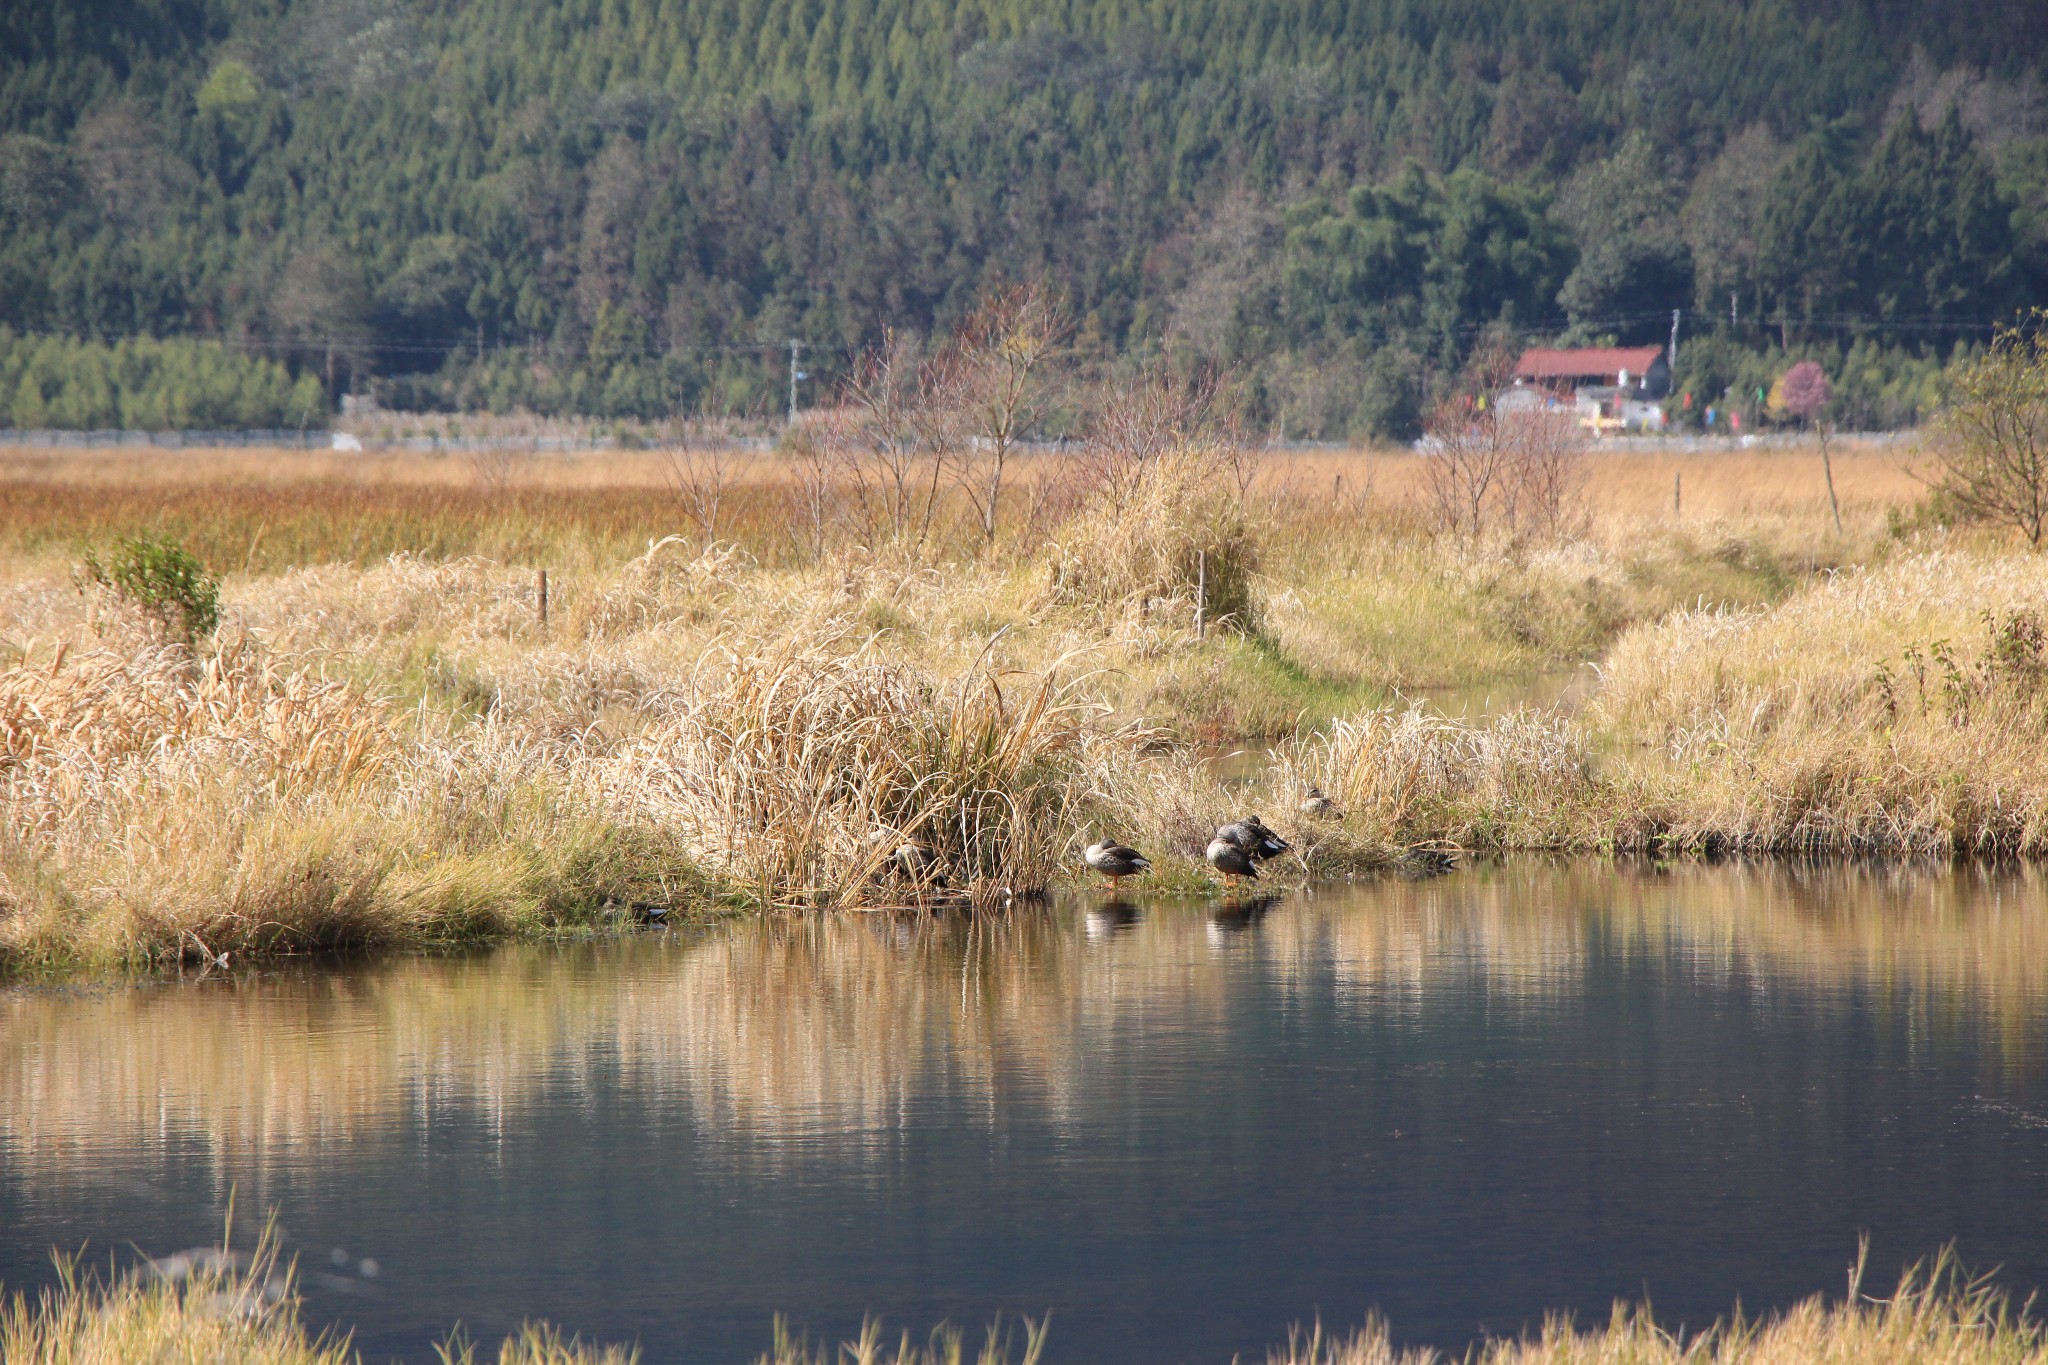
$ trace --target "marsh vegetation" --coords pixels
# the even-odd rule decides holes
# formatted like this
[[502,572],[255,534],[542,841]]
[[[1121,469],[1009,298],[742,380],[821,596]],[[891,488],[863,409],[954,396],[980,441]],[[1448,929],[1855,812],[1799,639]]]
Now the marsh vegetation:
[[[1298,878],[1440,864],[1447,854],[1524,849],[2032,854],[2048,847],[2040,723],[2048,657],[2042,574],[2027,525],[1969,502],[1990,448],[2024,444],[2007,409],[2030,415],[2038,347],[2012,334],[1979,361],[1933,457],[1869,447],[1687,455],[1592,452],[1571,418],[1488,407],[1505,371],[1478,362],[1438,407],[1415,451],[1282,454],[1258,444],[1229,385],[1163,365],[1093,388],[1054,362],[1071,325],[1049,293],[1030,285],[991,296],[954,334],[927,344],[891,335],[861,358],[835,405],[790,428],[773,453],[729,444],[577,459],[481,452],[461,459],[15,457],[0,525],[0,770],[12,816],[0,840],[0,954],[8,963],[154,962],[579,929],[683,909],[1005,905],[1046,890],[1099,838],[1136,843],[1166,888],[1212,887],[1202,854],[1218,825],[1258,810],[1295,819],[1285,866]],[[1406,701],[1409,690],[1503,681],[1596,660],[1602,685],[1574,715],[1526,708],[1455,721]],[[1200,751],[1249,743],[1276,756],[1251,788],[1229,791]],[[1084,414],[1085,441],[1029,448],[1021,441],[1058,404]]]
[[[933,428],[1016,381],[938,357],[885,356],[848,408],[796,432],[781,449],[478,458],[247,453],[8,455],[0,520],[0,757],[12,817],[0,848],[0,953],[10,965],[145,962],[574,931],[625,921],[636,904],[699,910],[929,904],[936,889],[890,870],[901,841],[928,845],[960,905],[995,906],[1079,872],[1079,847],[1105,834],[1140,846],[1164,888],[1211,887],[1200,852],[1216,825],[1251,808],[1284,825],[1287,876],[1341,875],[1401,865],[1421,850],[1601,849],[2035,853],[2048,841],[2039,747],[2042,569],[2000,530],[1945,527],[1902,449],[1836,445],[1842,534],[1836,535],[1817,451],[1587,452],[1546,440],[1530,459],[1503,458],[1483,499],[1446,503],[1443,451],[1264,451],[1215,388],[1158,375],[1105,398],[1087,444],[995,451],[977,426]],[[1576,713],[1523,710],[1453,722],[1406,700],[1429,687],[1501,684],[1591,660],[1601,685]],[[1250,789],[1228,790],[1200,753],[1272,746],[1276,757]],[[1334,797],[1341,818],[1297,818],[1308,785]]]

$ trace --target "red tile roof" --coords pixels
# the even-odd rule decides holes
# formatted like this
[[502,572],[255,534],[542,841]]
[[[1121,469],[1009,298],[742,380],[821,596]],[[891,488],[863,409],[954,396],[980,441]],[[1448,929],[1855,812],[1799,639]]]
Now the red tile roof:
[[1633,376],[1642,376],[1663,353],[1663,347],[1652,346],[1616,348],[1536,349],[1524,352],[1513,370],[1514,377],[1529,379],[1566,379],[1600,377],[1611,383],[1624,368]]

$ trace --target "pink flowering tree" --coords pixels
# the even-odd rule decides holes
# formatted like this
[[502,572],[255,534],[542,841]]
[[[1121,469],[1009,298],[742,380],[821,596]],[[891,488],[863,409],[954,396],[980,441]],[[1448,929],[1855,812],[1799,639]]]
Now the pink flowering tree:
[[1831,398],[1831,385],[1822,367],[1816,361],[1806,360],[1794,365],[1782,378],[1779,385],[1780,402],[1784,411],[1818,430],[1824,473],[1831,510],[1838,536],[1842,531],[1839,503],[1832,477],[1829,441],[1832,431],[1830,424],[1816,420]]
[[1782,378],[1781,401],[1785,412],[1809,424],[1826,406],[1832,395],[1831,384],[1823,368],[1816,361],[1807,360],[1796,363]]

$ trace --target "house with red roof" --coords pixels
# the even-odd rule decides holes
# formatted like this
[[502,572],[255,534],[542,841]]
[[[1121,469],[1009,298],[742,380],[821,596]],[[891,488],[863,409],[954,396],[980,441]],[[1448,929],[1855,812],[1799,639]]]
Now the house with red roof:
[[1512,370],[1512,387],[1498,399],[1504,408],[1567,407],[1576,408],[1585,424],[1595,432],[1635,429],[1663,430],[1666,418],[1658,401],[1670,393],[1670,371],[1664,348],[1655,345],[1638,347],[1566,348],[1534,348],[1524,352]]
[[1575,393],[1582,388],[1610,388],[1627,392],[1630,397],[1647,400],[1661,398],[1669,392],[1669,369],[1662,346],[1530,349],[1519,358],[1512,373],[1515,385],[1533,385],[1561,393]]

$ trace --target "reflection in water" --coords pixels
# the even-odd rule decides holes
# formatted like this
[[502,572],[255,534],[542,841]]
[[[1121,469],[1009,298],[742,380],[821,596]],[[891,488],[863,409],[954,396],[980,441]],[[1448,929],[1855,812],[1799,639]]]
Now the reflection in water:
[[1423,688],[1410,695],[1445,717],[1482,724],[1495,717],[1526,709],[1566,714],[1577,713],[1599,688],[1599,673],[1596,665],[1587,664],[1463,686]]
[[1139,922],[1139,910],[1135,905],[1112,894],[1096,904],[1088,905],[1084,911],[1084,920],[1088,937],[1095,940],[1107,939],[1129,931]]
[[1099,900],[983,921],[868,917],[759,921],[611,943],[126,989],[0,993],[0,1229],[0,1276],[37,1280],[49,1243],[168,1247],[198,1241],[234,1188],[244,1207],[276,1207],[301,1254],[409,1266],[344,1303],[314,1287],[310,1305],[361,1325],[366,1348],[414,1353],[459,1316],[478,1328],[542,1312],[594,1335],[642,1338],[655,1358],[744,1359],[776,1308],[834,1327],[877,1307],[898,1321],[1054,1308],[1056,1358],[1229,1358],[1311,1314],[1355,1319],[1376,1302],[1408,1333],[1444,1340],[1652,1286],[1664,1307],[1771,1303],[1829,1285],[1863,1227],[1907,1239],[1972,1235],[2018,1274],[2048,1269],[2048,1245],[1999,1242],[1999,1225],[2048,1193],[2042,1042],[2048,1023],[2048,899],[2038,873],[1770,866],[1657,869],[1525,862],[1438,879],[1207,904]]

